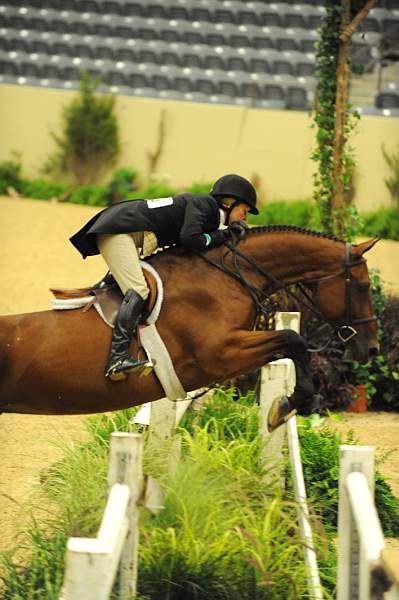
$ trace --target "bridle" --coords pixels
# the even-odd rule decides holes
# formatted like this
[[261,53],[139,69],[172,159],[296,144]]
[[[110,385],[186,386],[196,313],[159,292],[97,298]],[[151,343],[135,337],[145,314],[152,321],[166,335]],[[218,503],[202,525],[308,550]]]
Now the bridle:
[[[242,273],[238,264],[238,256],[275,287],[275,292],[283,289],[286,293],[297,301],[303,307],[309,310],[326,323],[334,330],[341,342],[345,344],[358,334],[357,329],[353,326],[377,320],[375,316],[354,319],[352,312],[352,297],[353,281],[351,269],[366,262],[363,256],[351,262],[351,243],[345,242],[344,250],[344,260],[343,269],[329,275],[314,279],[308,279],[297,285],[306,301],[284,284],[258,264],[249,256],[240,251],[237,246],[242,236],[239,236],[226,243],[228,249],[222,256],[220,263],[212,259],[204,253],[196,253],[210,264],[239,281],[247,290],[251,296],[257,308],[257,318],[262,314],[269,317],[271,311],[275,313],[275,308],[270,305],[268,298],[273,292],[266,293],[263,289],[256,286],[247,280]],[[339,326],[334,323],[323,314],[305,287],[317,285],[322,282],[341,276],[343,273],[345,277],[345,311],[344,324]],[[232,258],[232,268],[226,264],[226,258],[231,252]]]
[[351,268],[366,263],[363,257],[351,262],[351,244],[345,241],[344,250],[344,268],[336,273],[316,279],[311,279],[304,282],[307,286],[335,278],[344,274],[345,278],[345,288],[344,292],[345,310],[344,324],[338,327],[322,315],[323,319],[333,326],[337,333],[339,339],[344,343],[348,342],[359,333],[354,326],[355,325],[371,322],[376,320],[375,314],[369,317],[357,318],[353,318],[352,311],[352,291],[354,282],[352,277]]

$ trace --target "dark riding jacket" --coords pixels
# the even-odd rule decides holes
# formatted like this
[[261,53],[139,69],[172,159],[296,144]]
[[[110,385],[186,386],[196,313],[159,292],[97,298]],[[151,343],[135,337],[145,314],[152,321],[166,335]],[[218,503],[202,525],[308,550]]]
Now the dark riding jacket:
[[151,231],[156,235],[159,247],[178,245],[191,249],[200,250],[217,246],[222,244],[225,238],[222,231],[218,229],[220,222],[220,209],[216,200],[211,194],[186,194],[151,200],[130,200],[118,203],[102,211],[86,223],[83,227],[69,239],[85,259],[89,255],[99,254],[96,239],[97,234],[130,233],[140,231]]

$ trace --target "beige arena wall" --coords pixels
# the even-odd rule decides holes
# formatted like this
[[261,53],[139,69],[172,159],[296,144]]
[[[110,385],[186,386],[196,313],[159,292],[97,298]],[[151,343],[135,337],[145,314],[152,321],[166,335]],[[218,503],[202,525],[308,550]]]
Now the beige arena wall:
[[[291,111],[273,111],[222,105],[201,104],[118,96],[116,107],[123,151],[118,166],[131,166],[139,170],[142,184],[148,178],[150,170],[150,155],[157,151],[160,138],[160,121],[164,122],[164,134],[161,154],[155,170],[156,175],[169,178],[172,185],[181,189],[195,181],[211,181],[227,172],[238,172],[247,177],[259,176],[261,201],[284,199],[289,200],[310,197],[312,192],[312,175],[316,166],[309,158],[314,144],[315,130],[311,127],[312,121],[307,113]],[[8,85],[1,85],[0,90],[0,161],[7,160],[13,150],[21,153],[25,176],[37,177],[40,166],[54,148],[50,131],[59,131],[61,111],[77,92]],[[399,118],[363,116],[352,139],[358,165],[356,179],[356,203],[361,210],[372,210],[380,206],[391,204],[389,193],[384,183],[389,171],[381,151],[382,144],[391,152],[396,149],[399,138]]]

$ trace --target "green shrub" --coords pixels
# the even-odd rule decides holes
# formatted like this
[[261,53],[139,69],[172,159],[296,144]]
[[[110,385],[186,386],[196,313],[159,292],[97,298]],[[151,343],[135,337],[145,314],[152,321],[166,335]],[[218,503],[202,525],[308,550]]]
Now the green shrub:
[[81,204],[85,204],[93,206],[107,206],[109,201],[109,196],[110,192],[108,186],[85,185],[76,188],[71,194],[68,200],[72,203]]
[[153,182],[146,188],[140,189],[133,193],[130,197],[132,199],[153,199],[174,196],[177,194],[176,190],[170,186],[164,183],[158,182]]
[[392,200],[396,203],[398,210],[399,208],[399,144],[398,144],[395,151],[391,155],[385,148],[383,144],[382,148],[382,152],[385,160],[389,168],[390,172],[390,176],[384,180],[385,183],[391,195]]
[[[312,417],[308,419],[300,419],[299,433],[301,450],[301,457],[308,495],[313,506],[320,516],[324,527],[330,528],[335,533],[337,525],[339,492],[338,488],[339,474],[339,445],[344,444],[352,444],[356,443],[351,432],[345,440],[337,433],[325,426],[322,420]],[[384,534],[391,537],[399,537],[399,501],[394,495],[390,487],[382,475],[376,470],[375,481],[375,501]]]
[[21,177],[21,171],[22,167],[20,161],[16,158],[13,160],[11,160],[0,163],[0,194],[6,194],[9,187],[13,187],[16,191],[20,191],[21,186],[22,182]]
[[45,200],[60,196],[62,194],[68,189],[66,185],[55,182],[39,179],[35,180],[26,180],[21,183],[20,190],[23,196],[24,196],[36,199],[43,199]]
[[119,154],[120,149],[118,123],[114,112],[115,102],[115,97],[111,95],[96,95],[96,90],[100,82],[92,78],[88,73],[81,72],[80,92],[63,110],[62,115],[61,134],[51,134],[56,144],[56,151],[43,167],[44,172],[53,175],[72,176],[78,184],[92,184],[97,182],[102,173],[109,169],[115,162]]
[[370,379],[373,383],[374,393],[371,399],[371,407],[378,410],[390,410],[399,411],[399,333],[398,329],[399,313],[399,298],[396,296],[385,297],[380,320],[381,325],[379,338],[380,342],[380,353],[371,364],[369,370],[369,375]]
[[135,169],[127,167],[116,170],[108,184],[109,192],[109,203],[115,203],[124,200],[129,199],[133,193],[137,190],[136,180],[138,173]]
[[259,207],[259,215],[249,215],[249,223],[259,225],[285,224],[303,227],[310,227],[311,219],[314,208],[311,200],[301,200],[300,201],[286,202],[272,202]]
[[213,186],[213,183],[208,182],[204,182],[200,181],[202,182],[196,182],[192,183],[189,187],[184,190],[185,192],[203,194],[209,194]]
[[373,212],[362,214],[363,224],[361,234],[369,236],[377,236],[386,239],[399,240],[399,207],[385,207]]
[[[293,505],[276,498],[268,498],[265,493],[263,475],[259,465],[259,435],[256,427],[258,407],[249,399],[232,402],[230,394],[219,390],[214,416],[208,407],[208,420],[202,417],[200,422],[190,421],[191,432],[182,428],[182,456],[174,475],[159,478],[165,489],[165,509],[155,516],[143,510],[141,515],[138,581],[139,592],[148,600],[159,600],[166,597],[170,600],[276,600],[306,597],[306,569]],[[25,564],[29,550],[31,560],[25,568],[11,556],[3,561],[4,597],[8,600],[19,600],[23,597],[39,600],[51,600],[57,598],[63,570],[63,554],[67,535],[92,535],[98,524],[106,490],[105,476],[107,447],[110,433],[117,427],[131,429],[131,411],[89,418],[91,437],[81,445],[70,445],[65,457],[53,466],[42,486],[47,498],[43,500],[45,527],[35,526],[24,555]],[[227,411],[228,405],[240,419],[237,427]],[[245,414],[249,420],[249,432],[244,427]],[[50,500],[51,512],[45,510]],[[36,509],[36,519],[42,517]],[[147,455],[146,463],[153,458]]]

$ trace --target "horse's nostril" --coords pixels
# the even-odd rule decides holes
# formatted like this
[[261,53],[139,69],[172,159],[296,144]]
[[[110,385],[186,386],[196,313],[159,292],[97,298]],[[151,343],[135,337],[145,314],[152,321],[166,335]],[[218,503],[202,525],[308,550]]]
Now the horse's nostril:
[[369,358],[375,358],[379,353],[379,348],[378,346],[374,346],[369,348]]

